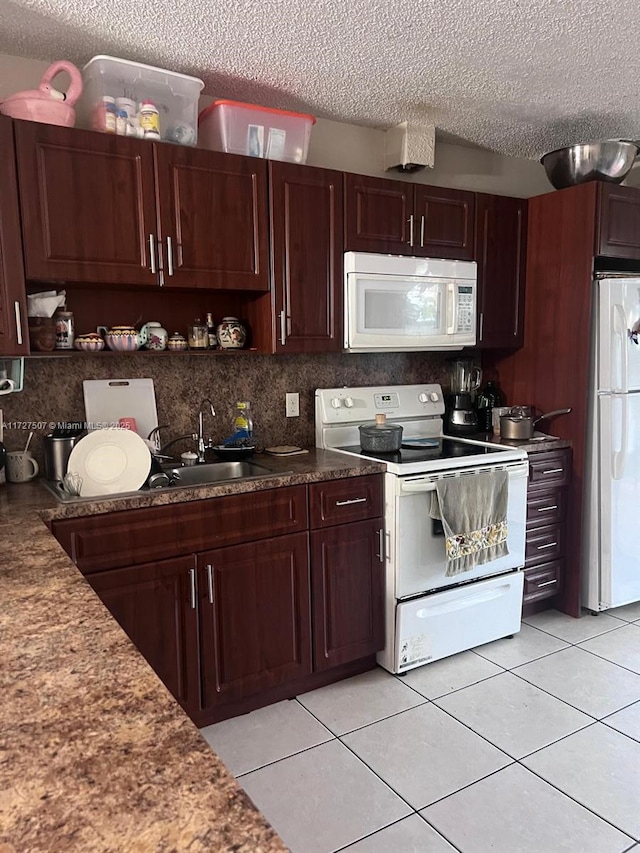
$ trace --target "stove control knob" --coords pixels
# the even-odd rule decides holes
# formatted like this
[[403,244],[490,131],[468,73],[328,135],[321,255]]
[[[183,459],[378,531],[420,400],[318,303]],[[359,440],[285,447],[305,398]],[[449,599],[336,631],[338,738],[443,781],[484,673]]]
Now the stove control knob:
[[345,407],[349,408],[353,407],[354,403],[353,399],[352,398],[348,396],[344,398],[344,403]]
[[419,402],[424,403],[428,402],[429,398],[427,394],[423,392],[419,394]]
[[431,392],[429,396],[429,398],[432,402],[436,402],[439,400],[439,396],[437,392]]
[[331,406],[335,409],[337,409],[341,407],[342,403],[342,401],[338,398],[332,398],[331,401]]

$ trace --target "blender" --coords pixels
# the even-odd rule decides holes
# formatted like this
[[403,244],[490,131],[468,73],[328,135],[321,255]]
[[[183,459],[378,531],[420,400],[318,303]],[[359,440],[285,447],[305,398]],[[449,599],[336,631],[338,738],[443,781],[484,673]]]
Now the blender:
[[447,366],[450,392],[445,399],[446,406],[445,413],[445,432],[452,435],[469,435],[478,431],[478,424],[477,415],[474,404],[474,396],[481,383],[482,370],[474,364],[473,358],[465,358],[447,359]]

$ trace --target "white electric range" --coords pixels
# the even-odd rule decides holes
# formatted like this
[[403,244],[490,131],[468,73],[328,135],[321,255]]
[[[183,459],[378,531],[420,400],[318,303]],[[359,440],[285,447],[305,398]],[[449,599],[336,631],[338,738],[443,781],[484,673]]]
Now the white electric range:
[[[443,435],[444,398],[439,384],[400,386],[318,389],[315,396],[316,446],[339,453],[375,459],[386,464],[385,485],[385,649],[378,654],[378,662],[391,672],[400,673],[458,652],[520,631],[524,560],[528,463],[525,451],[470,439]],[[468,477],[503,469],[508,473],[507,536],[508,554],[453,577],[448,577],[444,534],[441,523],[430,518],[431,497],[439,478]],[[385,412],[390,423],[403,425],[402,447],[397,453],[379,454],[361,451],[358,426],[375,423],[375,414]]]

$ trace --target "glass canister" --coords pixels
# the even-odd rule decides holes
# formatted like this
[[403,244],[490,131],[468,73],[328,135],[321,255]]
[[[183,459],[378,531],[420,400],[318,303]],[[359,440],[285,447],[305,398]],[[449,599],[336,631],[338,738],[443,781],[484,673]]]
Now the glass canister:
[[200,349],[198,350],[208,349],[208,333],[207,326],[198,317],[192,325],[188,326],[187,331],[188,349]]
[[59,310],[54,313],[56,329],[56,339],[55,348],[62,350],[72,350],[74,347],[74,320],[72,312]]

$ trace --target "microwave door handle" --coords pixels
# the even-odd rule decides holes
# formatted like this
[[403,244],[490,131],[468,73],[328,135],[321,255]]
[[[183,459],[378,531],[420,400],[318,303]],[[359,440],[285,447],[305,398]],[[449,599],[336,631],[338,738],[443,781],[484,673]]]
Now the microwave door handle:
[[455,334],[457,325],[456,320],[457,311],[456,284],[451,282],[447,284],[447,298],[446,321],[446,334],[450,335]]

